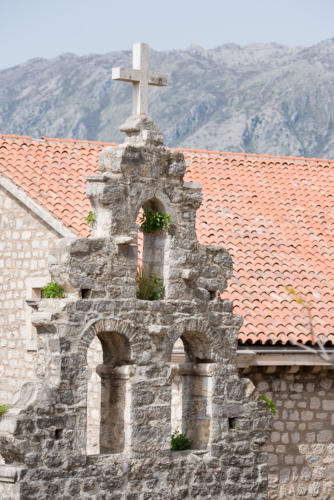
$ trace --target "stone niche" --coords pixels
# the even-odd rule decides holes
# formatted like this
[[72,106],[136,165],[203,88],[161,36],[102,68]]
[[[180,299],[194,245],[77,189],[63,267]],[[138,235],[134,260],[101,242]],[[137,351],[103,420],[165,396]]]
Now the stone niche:
[[[0,473],[0,493],[11,490],[12,498],[145,499],[267,499],[267,456],[261,449],[270,431],[270,414],[249,380],[239,378],[236,369],[237,333],[243,318],[232,313],[232,302],[221,298],[232,272],[232,259],[224,248],[202,247],[197,241],[195,229],[196,211],[201,203],[201,188],[198,184],[184,182],[185,162],[181,152],[164,149],[160,131],[149,117],[134,116],[121,128],[126,134],[125,144],[105,148],[101,154],[99,174],[89,178],[87,193],[97,218],[90,239],[60,240],[51,253],[49,267],[52,278],[66,291],[65,299],[41,299],[32,315],[38,338],[37,384],[25,384],[12,407],[0,422],[0,451],[5,460]],[[100,418],[96,448],[87,452],[87,398],[91,369],[86,355],[92,342],[101,346],[101,354],[95,373],[100,389],[96,413]],[[143,249],[138,249],[138,214],[148,206],[170,214],[171,224],[167,231],[143,236]],[[139,300],[136,294],[136,274],[140,252],[143,268],[163,278],[164,292],[160,300]],[[177,427],[188,436],[192,447],[183,451],[171,451],[171,432]],[[173,346],[183,342],[185,359],[179,362],[172,358]],[[179,399],[178,414],[175,409],[175,397]]]

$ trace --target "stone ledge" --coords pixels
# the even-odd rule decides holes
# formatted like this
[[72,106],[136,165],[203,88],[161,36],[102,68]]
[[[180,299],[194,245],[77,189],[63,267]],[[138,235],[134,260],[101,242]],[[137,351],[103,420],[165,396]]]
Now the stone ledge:
[[15,483],[19,477],[21,472],[24,469],[21,467],[4,465],[0,465],[0,484],[1,482],[10,483]]

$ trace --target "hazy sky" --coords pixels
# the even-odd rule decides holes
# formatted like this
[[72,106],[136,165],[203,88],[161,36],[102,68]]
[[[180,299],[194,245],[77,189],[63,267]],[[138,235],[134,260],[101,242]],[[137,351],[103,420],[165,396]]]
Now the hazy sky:
[[73,52],[79,55],[91,53],[105,53],[113,50],[130,49],[133,43],[139,41],[147,42],[156,50],[184,48],[193,43],[198,44],[205,48],[212,48],[227,42],[231,42],[243,45],[253,42],[277,42],[289,45],[311,45],[334,36],[334,0],[164,0],[61,0],[0,0],[0,69],[16,65],[34,57],[54,57],[65,52]]

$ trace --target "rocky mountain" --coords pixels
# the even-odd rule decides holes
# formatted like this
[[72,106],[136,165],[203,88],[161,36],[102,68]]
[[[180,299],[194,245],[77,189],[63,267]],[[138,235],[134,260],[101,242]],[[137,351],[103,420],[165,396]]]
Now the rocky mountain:
[[[158,52],[150,50],[150,66],[153,70],[166,72],[169,76],[169,87],[150,89],[150,114],[162,130],[168,145],[212,150],[334,158],[334,38],[310,47],[288,47],[276,44],[253,44],[242,47],[234,44],[225,44],[214,49],[206,50],[198,46],[191,46],[185,50]],[[99,55],[77,56],[73,54],[64,54],[54,59],[33,59],[23,64],[0,71],[0,133],[69,138],[109,141],[121,141],[123,136],[117,129],[131,112],[131,84],[111,81],[112,66],[131,66],[131,50]]]

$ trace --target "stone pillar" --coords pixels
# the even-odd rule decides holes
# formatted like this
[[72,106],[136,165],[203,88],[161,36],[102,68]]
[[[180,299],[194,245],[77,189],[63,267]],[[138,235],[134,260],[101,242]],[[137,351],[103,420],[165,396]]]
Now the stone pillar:
[[98,366],[96,370],[101,378],[101,412],[100,435],[100,453],[121,453],[130,446],[130,420],[131,395],[130,378],[133,373],[133,365],[127,365],[113,367],[103,364]]
[[0,499],[6,499],[17,500],[21,499],[19,490],[20,488],[19,482],[20,476],[25,474],[25,467],[14,466],[0,465]]
[[181,431],[182,427],[182,377],[179,370],[179,366],[175,364],[173,367],[173,375],[171,393],[171,429],[172,433],[175,431]]
[[206,449],[210,441],[210,433],[212,413],[212,385],[215,363],[184,363],[180,365],[180,373],[182,376],[182,431],[191,440],[191,449]]

